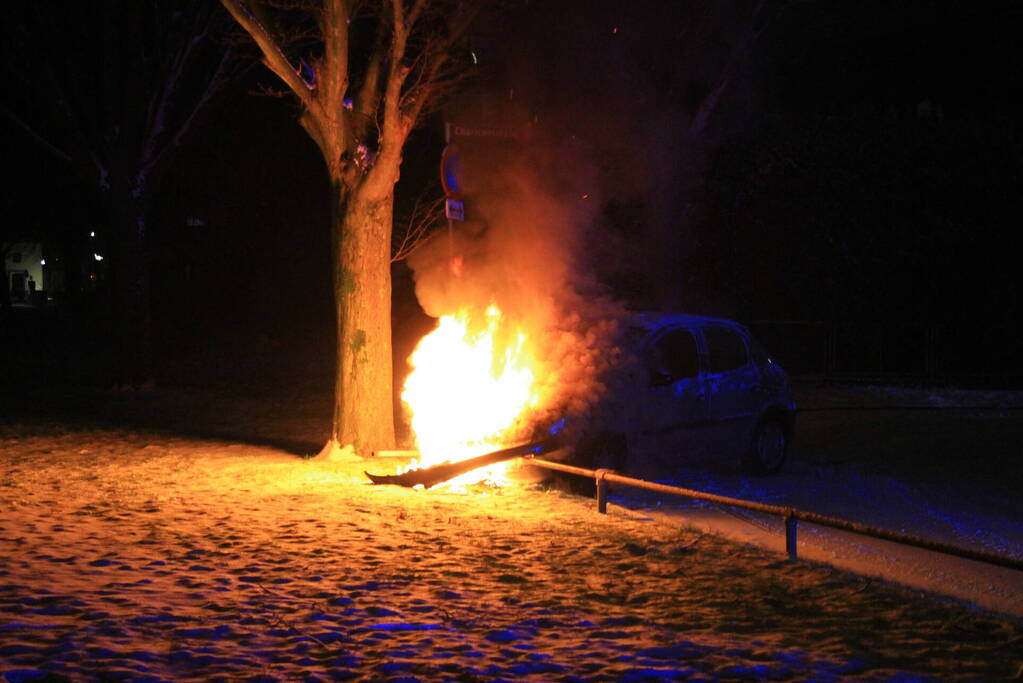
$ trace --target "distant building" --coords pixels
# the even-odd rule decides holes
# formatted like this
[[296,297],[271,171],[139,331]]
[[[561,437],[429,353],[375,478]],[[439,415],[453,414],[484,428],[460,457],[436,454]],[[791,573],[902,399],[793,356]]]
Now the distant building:
[[12,304],[20,306],[41,306],[64,290],[64,275],[63,268],[56,258],[45,259],[43,243],[38,242],[16,242],[5,251],[4,263],[8,289]]

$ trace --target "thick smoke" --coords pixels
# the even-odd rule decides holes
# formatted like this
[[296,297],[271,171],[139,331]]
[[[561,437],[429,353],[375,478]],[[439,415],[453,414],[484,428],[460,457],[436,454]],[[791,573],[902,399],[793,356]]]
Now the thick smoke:
[[[694,133],[693,118],[734,55],[748,12],[741,3],[673,3],[666,0],[645,0],[625,8],[620,2],[557,1],[538,7],[526,2],[518,18],[500,21],[474,43],[483,61],[497,65],[488,91],[492,97],[467,98],[446,112],[446,120],[470,127],[503,126],[517,131],[515,140],[480,135],[454,139],[462,159],[466,222],[455,222],[410,259],[420,303],[429,315],[440,316],[469,307],[479,316],[494,301],[511,321],[520,321],[539,345],[541,391],[549,393],[550,414],[537,416],[535,422],[553,421],[559,414],[582,415],[604,391],[609,363],[613,364],[626,308],[702,311],[699,299],[693,296],[688,248],[695,241],[692,224],[698,220],[704,154],[711,145],[708,131]],[[738,93],[738,78],[730,80],[728,93]]]
[[475,323],[482,325],[486,308],[495,303],[505,315],[507,340],[520,329],[527,333],[539,363],[536,373],[543,404],[539,413],[527,417],[525,427],[549,425],[564,416],[581,417],[603,393],[602,378],[614,356],[615,338],[624,308],[604,293],[591,274],[587,258],[587,237],[597,202],[584,158],[571,159],[563,148],[551,157],[552,146],[536,131],[522,128],[514,139],[468,138],[457,140],[467,221],[454,221],[410,258],[419,302],[429,315],[438,317],[469,309]]

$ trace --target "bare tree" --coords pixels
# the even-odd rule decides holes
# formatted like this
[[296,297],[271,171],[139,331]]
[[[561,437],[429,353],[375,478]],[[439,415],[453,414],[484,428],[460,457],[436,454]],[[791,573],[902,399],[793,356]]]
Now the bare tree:
[[147,234],[151,206],[161,181],[184,138],[219,91],[243,68],[222,39],[231,19],[216,5],[202,0],[158,0],[146,3],[117,0],[93,4],[20,3],[11,7],[5,18],[3,53],[9,83],[16,94],[1,111],[15,133],[34,143],[42,153],[67,165],[81,184],[89,189],[101,214],[99,231],[112,252],[104,255],[110,265],[110,300],[119,360],[118,383],[143,384],[152,378],[152,345],[149,260]]
[[338,346],[332,434],[322,453],[349,447],[362,454],[394,445],[391,332],[391,287],[390,272],[394,190],[408,134],[433,101],[454,83],[458,75],[452,55],[455,42],[466,30],[478,3],[456,0],[328,0],[312,5],[242,0],[220,0],[259,47],[264,63],[287,87],[303,108],[299,123],[319,147],[329,175],[331,190],[334,287]]

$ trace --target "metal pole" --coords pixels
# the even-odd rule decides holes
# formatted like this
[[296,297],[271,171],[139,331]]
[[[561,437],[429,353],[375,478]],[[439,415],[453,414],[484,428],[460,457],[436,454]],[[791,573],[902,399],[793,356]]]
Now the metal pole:
[[784,517],[785,525],[786,547],[786,551],[790,559],[794,560],[798,559],[797,550],[797,519],[789,515]]
[[606,514],[607,510],[607,483],[606,476],[610,471],[606,469],[599,469],[595,471],[596,495],[597,507],[599,514]]
[[419,450],[409,450],[397,449],[395,450],[380,450],[371,452],[371,457],[387,458],[390,457],[409,457],[411,458],[419,456]]

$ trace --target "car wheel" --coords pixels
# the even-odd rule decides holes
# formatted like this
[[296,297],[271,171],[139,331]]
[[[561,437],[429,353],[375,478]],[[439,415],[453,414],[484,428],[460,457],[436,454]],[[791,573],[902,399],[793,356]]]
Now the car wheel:
[[755,432],[751,443],[743,459],[746,470],[754,474],[770,474],[780,470],[786,458],[788,444],[786,434],[782,424],[775,420],[767,420],[759,425]]

